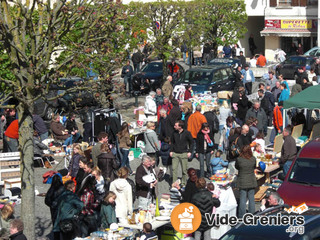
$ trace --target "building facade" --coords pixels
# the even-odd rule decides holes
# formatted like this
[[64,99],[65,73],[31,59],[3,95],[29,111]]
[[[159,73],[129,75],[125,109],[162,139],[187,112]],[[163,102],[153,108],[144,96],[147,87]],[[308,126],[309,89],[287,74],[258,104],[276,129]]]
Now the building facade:
[[303,48],[303,52],[304,52],[317,45],[317,30],[318,8],[318,0],[268,0],[265,11],[264,22],[264,28],[260,33],[262,37],[265,37],[265,53],[268,60],[273,60],[275,50],[280,49],[284,50],[287,54],[292,55],[296,54],[295,50],[299,43]]

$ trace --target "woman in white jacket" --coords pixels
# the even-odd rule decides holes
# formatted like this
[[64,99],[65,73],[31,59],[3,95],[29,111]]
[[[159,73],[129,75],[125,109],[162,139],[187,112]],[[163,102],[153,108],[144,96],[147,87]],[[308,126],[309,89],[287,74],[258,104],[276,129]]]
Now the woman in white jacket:
[[126,179],[129,173],[128,168],[124,167],[123,167],[118,170],[118,176],[119,178],[111,182],[110,187],[110,191],[114,192],[117,196],[115,200],[116,204],[116,208],[115,209],[116,213],[116,217],[120,219],[127,218],[128,214],[133,212],[132,211],[132,190],[131,186],[127,180]]

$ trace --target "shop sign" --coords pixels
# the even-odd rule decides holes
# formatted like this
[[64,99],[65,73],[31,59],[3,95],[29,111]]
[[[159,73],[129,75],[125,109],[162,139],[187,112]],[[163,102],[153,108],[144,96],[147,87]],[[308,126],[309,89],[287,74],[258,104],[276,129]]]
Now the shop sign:
[[315,20],[299,20],[293,19],[289,20],[271,19],[267,19],[269,20],[265,20],[265,28],[269,28],[288,29],[316,29],[317,27],[317,21]]
[[312,20],[281,20],[281,28],[284,29],[311,29],[312,27]]

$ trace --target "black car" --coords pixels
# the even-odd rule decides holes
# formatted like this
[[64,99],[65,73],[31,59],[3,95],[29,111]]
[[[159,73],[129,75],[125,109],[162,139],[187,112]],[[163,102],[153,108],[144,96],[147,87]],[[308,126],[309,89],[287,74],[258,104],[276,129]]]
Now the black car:
[[[132,83],[133,91],[139,91],[142,93],[147,93],[152,90],[156,90],[156,89],[161,87],[163,76],[163,65],[162,61],[155,61],[147,64],[141,69],[141,72],[135,74],[132,78]],[[179,63],[175,63],[178,65],[179,69],[177,78],[178,78],[183,75],[184,71],[184,69]],[[169,65],[171,63],[168,63],[168,67]]]
[[[98,104],[94,96],[94,94],[90,89],[82,90],[77,90],[76,87],[86,87],[83,79],[78,77],[70,77],[66,78],[61,78],[59,83],[55,86],[52,86],[53,89],[56,89],[58,94],[63,94],[62,97],[58,98],[59,108],[63,109],[67,111],[77,108],[80,108],[86,106],[98,106]],[[75,90],[71,92],[65,92],[70,89],[75,87]]]
[[299,75],[298,72],[298,67],[302,67],[306,70],[310,70],[316,59],[312,56],[302,56],[298,55],[300,56],[291,56],[283,62],[278,64],[276,67],[276,73],[278,77],[281,73],[285,79],[297,79]]
[[234,68],[238,66],[239,64],[240,66],[240,59],[230,58],[213,58],[215,59],[211,59],[208,63],[208,65],[227,65]]
[[233,90],[235,85],[235,78],[233,73],[232,68],[227,65],[219,65],[215,66],[213,65],[211,66],[194,67],[187,70],[182,77],[178,80],[177,85],[192,85],[192,90],[196,93],[202,93],[206,91],[211,91],[212,93],[220,91],[229,90]]
[[[272,208],[268,209],[255,215],[244,215],[250,217],[245,217],[247,222],[248,218],[249,221],[255,217],[259,220],[256,225],[246,225],[242,222],[234,227],[221,237],[220,240],[245,240],[249,239],[262,240],[290,240],[307,240],[320,239],[320,215],[319,208],[310,208],[305,212],[301,214],[291,213],[287,213],[284,209],[290,206],[279,206]],[[293,224],[288,224],[285,219],[297,219],[298,218],[299,220],[292,221]],[[272,220],[271,224],[268,223]]]
[[[46,97],[48,98],[45,101],[43,97],[42,99],[41,97],[36,99],[33,106],[34,110],[33,113],[37,115],[38,115],[45,120],[50,120],[52,119],[52,115],[57,107],[59,106],[58,100],[54,98],[57,96],[57,92],[53,90],[49,90],[49,91]],[[16,98],[11,98],[11,99],[4,103],[3,106],[8,105],[12,105],[16,106],[20,103],[19,102]],[[1,100],[1,95],[0,98]]]

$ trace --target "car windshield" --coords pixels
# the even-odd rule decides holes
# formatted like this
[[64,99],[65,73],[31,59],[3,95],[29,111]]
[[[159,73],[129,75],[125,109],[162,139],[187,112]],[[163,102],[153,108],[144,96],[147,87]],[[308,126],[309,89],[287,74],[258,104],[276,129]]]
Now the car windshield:
[[306,65],[309,65],[310,66],[314,64],[315,60],[311,58],[308,58],[306,61]]
[[184,81],[185,83],[198,84],[208,84],[210,81],[211,72],[203,71],[187,71],[185,74]]
[[141,71],[144,72],[162,72],[163,68],[162,63],[158,62],[160,63],[156,62],[158,63],[150,63],[145,66]]
[[320,163],[319,159],[299,158],[295,161],[294,166],[293,166],[289,176],[288,181],[293,182],[310,185],[320,186],[320,180],[319,176],[320,168]]

